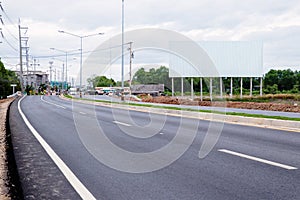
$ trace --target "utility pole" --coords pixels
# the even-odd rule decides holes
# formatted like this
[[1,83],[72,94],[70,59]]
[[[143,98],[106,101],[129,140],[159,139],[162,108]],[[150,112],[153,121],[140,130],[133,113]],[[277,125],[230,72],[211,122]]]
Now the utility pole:
[[21,35],[21,31],[20,18],[19,20],[19,26],[18,24],[19,32],[19,47],[20,59],[19,57],[20,61],[20,79],[21,91],[24,92],[23,81],[23,73],[22,58],[22,46]]
[[54,70],[54,81],[56,82],[57,81],[56,74],[56,67]]
[[129,77],[130,75],[129,80],[130,92],[131,94],[132,79],[132,60],[134,57],[134,55],[132,50],[132,46],[133,42],[129,42],[129,46],[130,44],[128,51],[129,49],[130,55],[130,64]]
[[49,61],[50,66],[49,69],[49,74],[50,72],[49,76],[50,75],[49,79],[51,80],[49,80],[51,85],[52,77],[52,67],[53,61]]
[[[28,70],[29,66],[29,48],[26,48],[25,46],[26,55],[25,53],[26,57],[26,65],[27,71],[26,75],[27,73],[26,80],[26,85],[28,85],[29,75],[29,68]],[[27,45],[27,40],[26,42],[26,47]]]
[[19,41],[20,65],[20,82],[22,93],[24,90],[24,86],[23,81],[24,77],[23,70],[23,49],[27,50],[25,51],[27,70],[27,84],[28,82],[28,50],[29,52],[28,42],[29,38],[27,37],[22,36],[22,32],[23,30],[25,31],[24,36],[27,33],[28,29],[27,27],[23,27],[22,28],[20,19],[19,18],[19,23],[18,27],[19,31]]
[[34,70],[33,68],[34,74],[36,71],[36,66],[40,66],[39,62],[38,64],[36,59],[33,59],[33,64],[30,65],[33,66]]
[[65,71],[64,62],[62,65],[62,77],[61,75],[62,88],[64,88],[64,69]]

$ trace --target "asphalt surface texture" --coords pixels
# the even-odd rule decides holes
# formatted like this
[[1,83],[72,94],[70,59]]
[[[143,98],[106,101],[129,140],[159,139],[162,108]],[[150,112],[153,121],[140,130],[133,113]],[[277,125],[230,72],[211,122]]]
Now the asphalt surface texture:
[[[253,199],[300,199],[300,137],[299,133],[228,124],[223,124],[199,120],[141,112],[90,105],[60,99],[56,96],[26,96],[21,103],[21,108],[31,124],[96,199],[200,199],[211,200]],[[12,140],[24,195],[26,199],[81,199],[44,150],[26,127],[18,112],[15,101],[10,112],[10,121],[12,132]],[[103,140],[99,140],[99,132],[94,127],[101,129],[107,139],[119,149],[139,155],[162,150],[160,157],[149,162],[152,157],[144,157],[139,163],[134,162],[134,158],[125,160],[125,153],[115,154],[119,151],[109,151]],[[220,129],[220,134],[216,143],[206,157],[199,159],[199,151],[208,135],[208,130],[212,130],[209,140],[212,144]],[[259,161],[227,153],[220,150],[226,150],[290,166],[292,170]],[[148,169],[153,165],[158,166],[177,153],[181,154],[175,160],[164,167],[155,170],[138,173],[131,171],[142,168]],[[175,144],[175,148],[171,152],[164,153],[165,148]],[[189,145],[186,151],[181,153],[176,151],[185,145]],[[189,144],[190,137],[195,131],[196,135]],[[93,126],[92,122],[96,122],[97,126]]]

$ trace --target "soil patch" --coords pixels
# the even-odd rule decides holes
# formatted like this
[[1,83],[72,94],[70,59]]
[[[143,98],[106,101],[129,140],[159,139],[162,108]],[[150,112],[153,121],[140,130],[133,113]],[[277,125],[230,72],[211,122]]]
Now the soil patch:
[[183,105],[204,106],[224,107],[233,108],[247,109],[264,110],[272,111],[293,112],[299,112],[300,114],[300,105],[296,104],[297,103],[293,104],[289,103],[289,104],[282,103],[266,102],[261,103],[259,102],[239,102],[233,101],[235,102],[229,101],[224,102],[220,101],[203,101],[186,99],[182,99],[174,97],[168,97],[162,96],[158,97],[144,96],[142,99],[143,102],[155,103],[168,104]]

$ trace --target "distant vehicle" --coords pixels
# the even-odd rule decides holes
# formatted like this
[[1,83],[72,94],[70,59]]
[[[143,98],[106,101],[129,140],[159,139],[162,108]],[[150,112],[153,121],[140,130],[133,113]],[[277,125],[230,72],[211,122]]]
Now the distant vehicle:
[[116,89],[112,87],[95,87],[96,93],[96,94],[101,95],[106,95],[111,94],[111,95],[116,92]]
[[71,88],[68,90],[70,95],[75,95],[79,94],[79,88]]
[[[96,93],[98,95],[108,95],[110,96],[116,94],[114,95],[118,95],[122,93],[122,88],[120,87],[95,87]],[[128,87],[124,87],[123,94],[129,94],[130,92],[130,88]]]
[[88,90],[83,93],[85,94],[90,95],[94,95],[98,92],[95,90]]

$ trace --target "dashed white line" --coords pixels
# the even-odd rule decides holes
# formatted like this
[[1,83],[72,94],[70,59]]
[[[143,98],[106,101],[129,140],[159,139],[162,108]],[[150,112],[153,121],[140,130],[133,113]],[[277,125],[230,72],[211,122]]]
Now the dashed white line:
[[162,135],[165,133],[161,132],[158,134]]
[[80,114],[85,115],[87,114],[83,112],[79,112]]
[[117,121],[113,121],[113,123],[118,124],[129,127],[132,125],[125,123]]
[[50,102],[47,101],[43,99],[43,96],[41,96],[41,100],[44,102],[49,104],[52,105],[65,109],[66,109],[66,108],[60,105]]
[[90,192],[80,181],[75,175],[67,166],[63,161],[54,151],[40,135],[34,128],[28,120],[22,110],[20,105],[25,96],[19,100],[18,104],[18,108],[19,112],[25,123],[35,137],[39,142],[44,149],[60,170],[64,175],[69,182],[82,199],[87,200],[96,200],[96,199]]
[[271,161],[256,157],[232,151],[224,149],[219,149],[218,151],[229,154],[237,156],[251,160],[257,161],[263,163],[278,167],[283,168],[289,170],[296,170],[297,168],[295,167],[283,164]]

